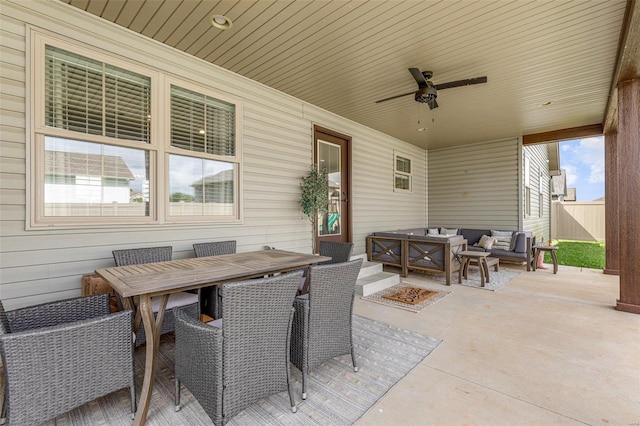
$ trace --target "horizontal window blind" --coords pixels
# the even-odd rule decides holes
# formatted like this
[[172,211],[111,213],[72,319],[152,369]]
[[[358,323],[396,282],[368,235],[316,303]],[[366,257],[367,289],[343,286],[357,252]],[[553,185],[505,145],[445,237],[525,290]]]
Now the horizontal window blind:
[[235,105],[198,93],[171,85],[171,146],[195,152],[200,152],[223,156],[234,157],[236,153],[235,134]]
[[129,140],[140,141],[146,143],[150,143],[150,109],[151,101],[150,78],[139,74],[68,52],[52,46],[47,46],[45,55],[46,59],[45,74],[45,125],[83,133],[100,135]]

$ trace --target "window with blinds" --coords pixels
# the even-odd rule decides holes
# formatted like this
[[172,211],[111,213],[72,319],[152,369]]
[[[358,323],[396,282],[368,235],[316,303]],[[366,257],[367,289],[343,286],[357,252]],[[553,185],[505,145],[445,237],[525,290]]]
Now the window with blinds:
[[31,202],[30,226],[90,226],[94,224],[128,224],[210,222],[233,222],[241,219],[240,200],[241,138],[238,134],[242,118],[242,103],[240,98],[221,93],[192,80],[172,76],[121,56],[93,49],[80,48],[34,31],[31,39],[34,62],[32,66],[34,117],[31,121],[33,165],[30,169],[32,186],[29,190]]
[[412,176],[411,173],[411,159],[407,156],[403,154],[399,154],[394,152],[394,191],[411,191]]
[[150,78],[145,76],[85,57],[51,46],[46,46],[45,61],[45,125],[76,132],[150,143],[150,117],[151,97]]
[[171,85],[171,146],[190,151],[201,152],[221,156],[234,157],[236,153],[235,116],[235,105],[198,93]]
[[234,218],[238,215],[237,180],[238,162],[236,156],[237,147],[236,138],[236,105],[211,96],[171,84],[171,121],[171,135],[170,144],[172,153],[169,157],[169,214],[171,218],[180,217],[184,218],[213,216],[221,218]]

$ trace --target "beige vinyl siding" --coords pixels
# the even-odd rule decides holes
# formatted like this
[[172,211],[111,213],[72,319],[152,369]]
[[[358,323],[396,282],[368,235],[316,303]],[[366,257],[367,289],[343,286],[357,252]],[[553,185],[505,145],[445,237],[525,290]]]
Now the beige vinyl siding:
[[[238,251],[260,250],[264,245],[304,252],[311,252],[311,225],[299,208],[299,181],[312,163],[313,129],[314,123],[353,137],[352,193],[354,254],[365,253],[365,235],[374,230],[426,225],[426,177],[425,151],[357,124],[267,87],[145,38],[58,2],[4,2],[0,12],[0,58],[2,62],[0,86],[0,253],[0,297],[8,309],[79,295],[82,274],[113,265],[112,249],[167,245],[173,246],[174,259],[193,257],[193,242],[236,239]],[[27,59],[29,55],[29,24],[49,35],[92,48],[111,55],[243,98],[243,137],[241,173],[243,222],[239,224],[216,224],[212,223],[116,226],[99,226],[71,229],[28,229],[28,140]],[[410,154],[414,170],[413,193],[393,193],[393,149]]]
[[432,150],[428,151],[428,210],[429,226],[466,228],[515,230],[519,228],[519,140],[514,138],[506,140],[486,142],[450,148]]
[[[537,242],[550,239],[550,178],[548,162],[548,153],[546,144],[523,146],[523,156],[529,159],[531,170],[531,214],[527,216],[525,213],[526,209],[523,210],[523,229],[527,231],[531,231],[536,237]],[[539,173],[541,176],[541,180],[543,195],[542,216],[539,215],[540,209],[539,196]],[[524,195],[525,176],[523,172],[523,203],[526,202]]]

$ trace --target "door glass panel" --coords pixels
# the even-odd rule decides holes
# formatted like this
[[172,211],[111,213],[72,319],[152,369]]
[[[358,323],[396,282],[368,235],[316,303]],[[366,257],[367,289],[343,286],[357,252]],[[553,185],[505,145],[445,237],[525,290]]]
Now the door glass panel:
[[327,213],[319,215],[318,226],[318,236],[335,235],[341,234],[341,196],[342,192],[341,185],[341,146],[326,141],[318,140],[318,168],[326,170],[328,177],[329,190],[328,199],[329,201]]

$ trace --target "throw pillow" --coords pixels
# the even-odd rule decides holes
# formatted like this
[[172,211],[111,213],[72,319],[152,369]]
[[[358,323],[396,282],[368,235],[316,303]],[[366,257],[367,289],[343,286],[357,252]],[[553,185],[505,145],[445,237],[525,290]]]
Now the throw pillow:
[[511,247],[513,236],[514,235],[512,231],[503,231],[491,230],[492,237],[497,238],[492,248],[495,249],[509,251]]
[[493,247],[495,240],[494,238],[487,235],[483,235],[480,239],[477,244],[477,246],[481,247],[487,250],[489,250]]
[[438,228],[428,228],[427,235],[439,235],[439,233]]
[[440,230],[440,234],[447,235],[457,235],[458,231],[458,229],[456,228],[452,229],[442,228]]

